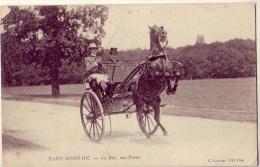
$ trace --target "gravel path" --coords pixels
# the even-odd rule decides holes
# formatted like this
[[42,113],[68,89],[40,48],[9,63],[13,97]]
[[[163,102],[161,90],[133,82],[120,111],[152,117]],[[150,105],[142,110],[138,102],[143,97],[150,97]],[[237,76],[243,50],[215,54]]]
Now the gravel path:
[[107,117],[106,119],[106,132],[101,143],[91,143],[83,131],[80,120],[79,111],[78,107],[30,102],[2,100],[2,112],[4,140],[3,163],[5,166],[18,167],[26,167],[31,166],[35,167],[82,166],[160,166],[188,166],[192,165],[201,166],[217,166],[221,165],[228,166],[251,166],[256,165],[257,150],[256,123],[213,120],[191,117],[179,117],[166,115],[162,115],[162,122],[168,131],[169,136],[163,136],[159,129],[149,140],[142,134],[139,128],[134,114],[128,119],[123,115],[116,115],[112,117],[112,135],[108,136],[109,129]]

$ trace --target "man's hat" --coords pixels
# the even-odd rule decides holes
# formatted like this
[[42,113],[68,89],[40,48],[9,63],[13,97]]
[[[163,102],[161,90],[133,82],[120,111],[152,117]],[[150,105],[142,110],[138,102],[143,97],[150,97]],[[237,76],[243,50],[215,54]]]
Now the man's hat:
[[110,48],[109,54],[117,54],[118,53],[117,48]]

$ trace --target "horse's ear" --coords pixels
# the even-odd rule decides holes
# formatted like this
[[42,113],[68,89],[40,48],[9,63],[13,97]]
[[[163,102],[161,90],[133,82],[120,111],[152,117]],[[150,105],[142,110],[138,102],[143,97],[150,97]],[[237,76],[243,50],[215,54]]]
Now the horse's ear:
[[152,28],[152,27],[148,25],[149,30],[153,29]]

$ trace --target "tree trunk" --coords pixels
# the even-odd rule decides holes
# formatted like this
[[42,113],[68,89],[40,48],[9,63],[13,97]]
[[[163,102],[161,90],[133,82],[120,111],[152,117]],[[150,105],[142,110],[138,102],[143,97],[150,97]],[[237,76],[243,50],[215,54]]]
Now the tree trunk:
[[52,64],[50,68],[51,84],[52,92],[52,96],[56,97],[60,95],[59,80],[59,71],[58,66],[53,65]]

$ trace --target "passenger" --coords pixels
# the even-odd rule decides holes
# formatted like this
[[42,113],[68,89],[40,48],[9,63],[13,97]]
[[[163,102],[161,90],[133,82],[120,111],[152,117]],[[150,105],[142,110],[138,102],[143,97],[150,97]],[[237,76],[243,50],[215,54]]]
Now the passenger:
[[111,62],[115,62],[114,63],[119,61],[116,57],[117,53],[118,55],[117,48],[111,48],[109,52],[110,56],[110,58]]
[[103,62],[101,56],[97,56],[98,50],[99,49],[94,42],[89,45],[90,54],[84,59],[85,65],[86,71],[87,69],[88,76],[87,80],[90,81],[95,79],[97,83],[102,90],[101,91],[101,92],[104,97],[107,88],[107,84],[109,81],[109,77],[107,73],[107,71],[103,66]]

